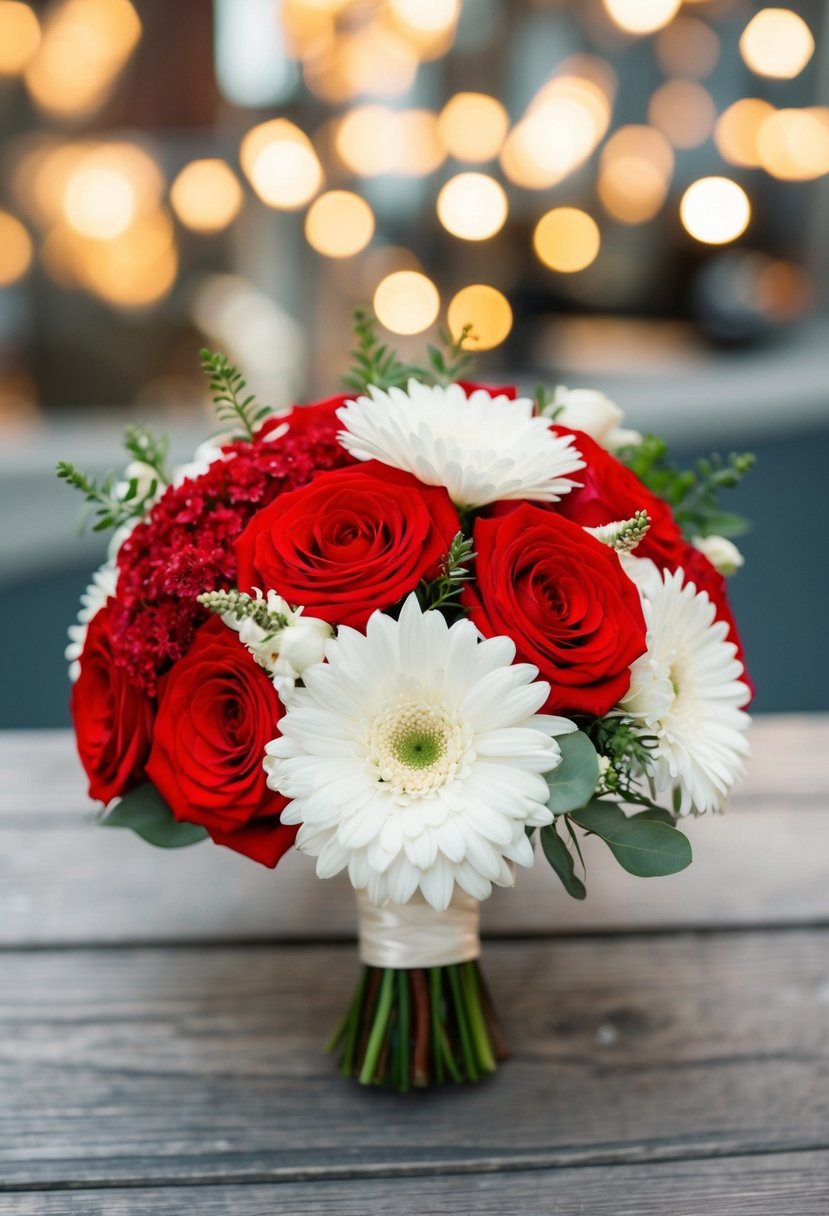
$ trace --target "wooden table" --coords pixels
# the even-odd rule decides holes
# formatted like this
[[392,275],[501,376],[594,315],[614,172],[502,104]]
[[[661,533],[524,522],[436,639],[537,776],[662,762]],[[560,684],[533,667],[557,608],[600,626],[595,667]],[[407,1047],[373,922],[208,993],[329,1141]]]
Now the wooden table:
[[96,828],[66,733],[6,734],[0,744],[0,1213],[14,1216],[263,1213],[553,1213],[603,1216],[827,1215],[829,1194],[829,717],[759,720],[750,772],[728,815],[690,824],[696,863],[680,877],[642,882],[624,875],[594,839],[587,849],[589,901],[570,902],[542,863],[485,905],[485,966],[515,1051],[513,1059],[486,1085],[406,1096],[364,1090],[340,1078],[321,1049],[347,998],[356,970],[351,893],[342,884],[317,882],[306,859],[293,854],[272,874],[210,844],[172,854],[155,851],[127,833]]

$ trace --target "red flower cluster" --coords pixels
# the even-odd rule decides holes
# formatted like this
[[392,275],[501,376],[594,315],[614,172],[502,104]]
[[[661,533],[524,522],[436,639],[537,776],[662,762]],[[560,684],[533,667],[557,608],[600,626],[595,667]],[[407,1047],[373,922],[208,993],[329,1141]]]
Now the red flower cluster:
[[[252,443],[231,443],[223,449],[226,458],[214,462],[204,474],[167,490],[146,521],[139,523],[118,551],[118,594],[113,611],[112,632],[115,661],[137,686],[154,695],[159,676],[186,653],[195,631],[208,616],[194,597],[203,592],[236,585],[236,560],[234,543],[252,516],[284,492],[306,484],[319,471],[345,466],[353,461],[335,439],[338,426],[334,410],[344,399],[340,397],[313,407],[296,407],[288,417],[269,420]],[[274,442],[268,437],[287,420],[289,432]]]

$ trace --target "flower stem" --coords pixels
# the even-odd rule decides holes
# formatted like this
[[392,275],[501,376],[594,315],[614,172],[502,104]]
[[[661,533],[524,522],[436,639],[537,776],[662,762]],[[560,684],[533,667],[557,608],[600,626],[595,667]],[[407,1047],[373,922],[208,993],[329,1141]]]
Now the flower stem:
[[478,1081],[478,1074],[472,1044],[458,971],[458,967],[455,963],[446,968],[454,1003],[454,1007],[461,1047],[461,1051],[468,1081]]
[[387,1024],[391,1010],[394,987],[394,970],[387,968],[383,973],[375,1017],[369,1036],[364,1059],[359,1078],[361,1084],[367,1085],[372,1083],[383,1043]]
[[398,1002],[399,1046],[399,1065],[398,1086],[401,1092],[405,1092],[409,1089],[410,1073],[409,1055],[410,1043],[409,1014],[409,977],[407,971],[401,970],[397,972]]
[[484,1072],[494,1072],[497,1067],[484,1015],[482,1010],[477,980],[477,969],[474,962],[467,962],[461,965],[461,980],[465,996],[471,1034],[475,1047],[478,1063]]

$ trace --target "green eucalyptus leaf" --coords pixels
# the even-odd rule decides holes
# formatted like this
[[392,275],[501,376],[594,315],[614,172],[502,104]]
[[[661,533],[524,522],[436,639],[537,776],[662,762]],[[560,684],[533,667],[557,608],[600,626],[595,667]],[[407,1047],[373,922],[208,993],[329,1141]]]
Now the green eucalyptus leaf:
[[619,864],[629,873],[642,877],[653,877],[676,873],[687,867],[693,858],[690,843],[682,832],[660,820],[636,816],[628,818],[617,803],[595,800],[587,806],[573,812],[570,817],[582,828],[601,837],[608,845]]
[[661,822],[667,824],[668,826],[675,827],[675,817],[668,811],[662,808],[656,807],[649,807],[630,816],[630,820],[645,820]]
[[599,765],[597,753],[591,741],[584,732],[578,731],[557,738],[562,754],[562,762],[557,768],[545,775],[551,792],[547,804],[550,810],[557,814],[569,812],[585,805],[594,794],[599,776]]
[[199,842],[207,837],[207,831],[201,826],[177,820],[166,802],[154,786],[148,782],[127,792],[101,821],[103,826],[129,828],[149,843],[161,848],[175,848],[188,846]]
[[584,884],[575,873],[574,859],[569,849],[558,834],[554,825],[542,827],[540,834],[542,849],[547,860],[559,877],[567,893],[576,899],[583,900],[586,896],[586,889]]

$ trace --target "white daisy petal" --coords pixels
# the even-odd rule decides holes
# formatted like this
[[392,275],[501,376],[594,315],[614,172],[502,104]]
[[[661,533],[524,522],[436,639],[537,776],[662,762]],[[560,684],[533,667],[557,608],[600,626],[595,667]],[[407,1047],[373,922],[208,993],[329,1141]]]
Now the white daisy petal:
[[92,581],[81,596],[81,607],[78,613],[77,623],[69,627],[68,634],[70,641],[65,650],[65,657],[70,664],[69,671],[70,678],[73,684],[80,674],[80,658],[83,652],[89,623],[106,603],[107,599],[115,595],[118,577],[118,568],[113,560],[108,560],[92,575]]
[[406,392],[395,387],[386,392],[370,386],[369,395],[347,402],[337,413],[344,429],[338,436],[343,446],[358,460],[374,460],[411,472],[424,484],[444,486],[457,506],[478,507],[497,500],[516,499],[555,502],[576,485],[570,476],[585,465],[570,436],[555,435],[548,419],[533,416],[533,403],[528,399],[511,400],[504,395],[492,396],[484,390],[473,391],[468,398],[461,385],[429,386],[410,379]]
[[707,594],[684,580],[684,571],[660,574],[652,562],[627,555],[622,564],[640,590],[647,627],[647,652],[631,667],[631,686],[619,708],[639,722],[644,733],[656,736],[651,774],[659,791],[678,786],[681,814],[722,809],[732,787],[741,774],[748,747],[744,734],[751,720],[743,708],[750,698],[749,688],[741,678],[743,665],[735,659],[736,646],[726,640],[728,624],[714,620],[715,609]]
[[515,646],[506,638],[483,639],[468,619],[449,625],[440,612],[422,610],[412,594],[397,619],[377,612],[371,616],[365,635],[346,629],[326,645],[326,664],[307,669],[305,689],[299,689],[280,720],[281,736],[267,745],[264,763],[269,785],[290,799],[282,821],[300,825],[297,847],[318,858],[318,873],[325,877],[347,867],[352,884],[376,902],[406,902],[419,888],[427,902],[441,910],[448,906],[456,883],[477,898],[486,898],[493,884],[512,885],[512,863],[532,864],[532,851],[525,842],[524,824],[549,824],[548,787],[543,774],[555,768],[562,758],[554,736],[574,730],[569,720],[536,713],[548,693],[531,664],[514,664]]

